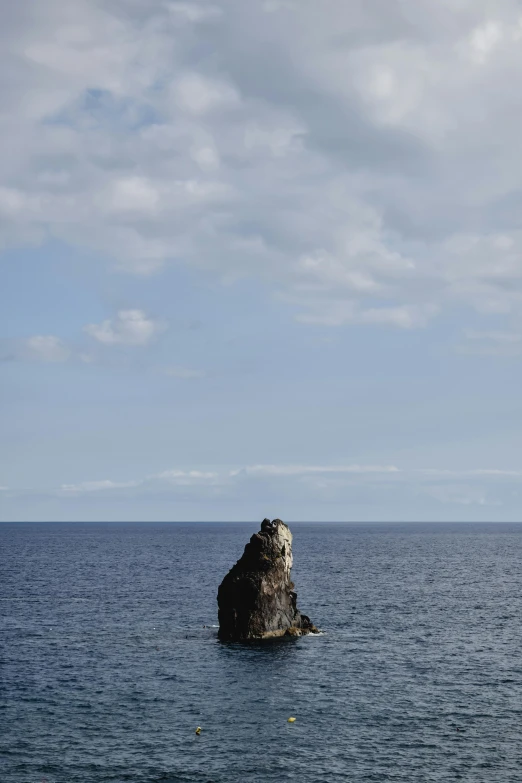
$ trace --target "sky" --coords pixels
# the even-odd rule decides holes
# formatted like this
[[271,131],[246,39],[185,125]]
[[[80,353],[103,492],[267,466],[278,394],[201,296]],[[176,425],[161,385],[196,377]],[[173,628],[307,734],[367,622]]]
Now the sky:
[[519,0],[223,0],[208,2],[137,0],[19,0],[0,9],[0,404],[0,519],[4,521],[253,520],[278,516],[288,521],[513,521],[522,519],[522,134],[522,7]]

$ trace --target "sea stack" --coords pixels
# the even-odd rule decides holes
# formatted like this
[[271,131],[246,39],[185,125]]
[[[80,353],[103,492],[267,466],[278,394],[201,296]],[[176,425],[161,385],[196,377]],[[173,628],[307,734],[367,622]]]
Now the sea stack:
[[219,638],[224,641],[244,641],[266,639],[288,636],[299,636],[319,632],[307,616],[300,613],[296,605],[296,595],[290,573],[293,561],[292,552],[292,535],[287,525],[280,519],[272,520],[266,519],[262,522],[260,531],[252,536],[242,556],[225,577],[218,590]]

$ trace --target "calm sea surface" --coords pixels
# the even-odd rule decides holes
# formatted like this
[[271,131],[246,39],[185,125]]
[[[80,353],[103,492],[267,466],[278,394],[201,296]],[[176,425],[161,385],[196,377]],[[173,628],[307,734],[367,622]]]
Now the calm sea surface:
[[522,779],[522,525],[293,525],[297,604],[325,631],[323,636],[248,647],[216,641],[216,595],[220,580],[240,554],[257,525],[205,524],[19,524],[0,526],[0,777],[1,783],[240,783],[361,781],[507,783]]

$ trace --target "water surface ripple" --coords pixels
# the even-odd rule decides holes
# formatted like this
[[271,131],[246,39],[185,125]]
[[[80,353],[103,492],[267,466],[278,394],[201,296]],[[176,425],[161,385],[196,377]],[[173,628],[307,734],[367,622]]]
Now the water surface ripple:
[[297,603],[325,632],[324,636],[246,647],[216,641],[216,592],[220,580],[239,555],[256,525],[78,524],[0,524],[0,780],[5,783],[264,783],[272,781],[438,783],[455,780],[477,783],[522,781],[522,659],[520,654],[522,605],[522,525],[293,525]]

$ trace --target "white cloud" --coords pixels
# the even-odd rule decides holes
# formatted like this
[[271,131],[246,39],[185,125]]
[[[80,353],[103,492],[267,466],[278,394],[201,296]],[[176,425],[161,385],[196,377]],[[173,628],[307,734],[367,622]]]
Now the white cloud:
[[[266,283],[300,313],[301,320],[333,327],[356,323],[416,329],[448,311],[475,309],[486,322],[493,314],[507,321],[498,331],[515,331],[510,322],[522,315],[522,234],[519,228],[519,194],[522,175],[518,135],[522,114],[517,88],[522,63],[520,6],[516,0],[460,2],[421,0],[348,4],[343,0],[325,0],[324,12],[318,15],[316,0],[266,0],[260,4],[231,0],[224,6],[194,2],[69,0],[11,3],[0,32],[0,68],[11,76],[0,88],[0,181],[0,248],[57,239],[107,256],[119,269],[132,273],[152,273],[173,260],[216,272],[227,282],[246,275]],[[121,342],[115,322],[93,326],[106,342]]]
[[502,41],[504,36],[504,32],[501,24],[494,20],[488,20],[472,30],[467,43],[469,55],[473,61],[479,64],[484,64],[488,58]]
[[84,331],[99,342],[105,345],[121,345],[142,346],[146,345],[159,333],[165,328],[163,323],[147,318],[142,310],[120,310],[115,319],[108,319],[99,324],[91,324],[84,327]]
[[461,477],[476,478],[522,478],[522,470],[508,469],[478,469],[466,470],[430,469],[418,469],[414,472],[430,477],[463,478]]
[[302,322],[320,324],[330,326],[338,326],[346,324],[388,325],[396,328],[408,329],[425,326],[436,311],[435,305],[426,305],[425,307],[411,306],[371,308],[366,310],[359,308],[356,303],[350,301],[341,303],[333,302],[328,307],[326,302],[312,303],[310,307],[311,312],[301,314],[297,317]]
[[515,477],[522,478],[522,470],[513,470],[491,469],[475,469],[477,470],[469,471],[465,472],[465,475],[471,475],[481,477],[508,477],[510,478]]
[[177,16],[187,22],[196,23],[207,21],[218,18],[222,12],[219,7],[212,5],[205,5],[200,3],[171,2],[167,4],[168,11],[173,15]]
[[[147,507],[156,510],[165,503],[174,518],[260,518],[269,515],[290,519],[310,519],[309,512],[317,520],[390,520],[398,521],[479,519],[488,520],[491,509],[496,519],[516,519],[522,488],[522,466],[478,467],[425,468],[390,464],[370,464],[355,461],[342,464],[296,464],[286,463],[239,465],[182,465],[149,475],[112,479],[78,481],[45,487],[40,481],[36,487],[10,490],[8,494],[19,503],[26,497],[47,495],[55,500],[62,499],[65,519],[75,509],[88,516],[92,502],[103,504],[103,498],[110,499],[112,510]],[[194,513],[185,515],[189,506]],[[241,509],[236,515],[232,509]]]
[[296,3],[291,0],[263,0],[263,10],[267,13],[276,13],[280,11],[291,10],[295,10],[297,7]]
[[190,150],[190,156],[198,165],[203,171],[212,171],[218,169],[220,165],[220,158],[218,153],[214,147],[209,145],[204,146],[193,146]]
[[132,177],[126,177],[114,180],[110,186],[110,191],[108,195],[108,207],[115,211],[135,211],[141,213],[154,212],[158,206],[159,198],[159,192],[147,178],[134,176]]
[[173,500],[194,501],[226,499],[230,502],[248,499],[249,503],[263,503],[272,492],[290,508],[297,498],[312,502],[350,504],[363,502],[371,507],[374,502],[384,503],[391,502],[412,509],[421,497],[424,504],[428,499],[456,510],[460,507],[497,507],[512,503],[517,496],[522,480],[522,468],[409,468],[393,465],[353,464],[342,465],[259,464],[233,468],[225,466],[206,466],[193,469],[185,467],[171,469],[141,478],[124,481],[102,480],[65,484],[51,493],[63,497],[79,497],[86,494],[117,493],[118,497],[139,495],[151,497],[158,493],[163,497],[169,492]]
[[228,83],[209,78],[196,72],[190,72],[182,75],[175,80],[172,86],[172,94],[175,102],[180,108],[193,115],[203,115],[216,109],[225,108],[235,105],[240,100],[237,91]]
[[88,493],[94,493],[117,490],[127,490],[139,488],[149,490],[160,482],[174,487],[183,487],[215,485],[220,483],[220,476],[218,472],[214,472],[194,470],[174,470],[165,471],[139,480],[119,481],[108,480],[84,481],[73,484],[62,484],[58,491],[65,495],[78,495]]
[[24,346],[25,350],[23,352],[28,358],[44,362],[55,363],[59,363],[67,361],[71,356],[71,351],[67,345],[58,337],[50,335],[35,335],[24,341]]
[[220,477],[218,472],[192,470],[186,471],[174,469],[162,472],[156,476],[149,477],[149,480],[157,479],[166,482],[171,485],[184,487],[186,486],[211,484],[212,485],[220,483]]
[[[108,319],[99,324],[89,324],[84,327],[84,332],[101,345],[110,346],[118,345],[135,346],[146,346],[167,327],[165,322],[148,318],[142,310],[134,309],[132,310],[120,310],[114,319]],[[13,352],[10,356],[14,359],[36,361],[47,363],[62,363],[73,360],[88,364],[96,364],[100,357],[95,347],[86,350],[79,345],[68,344],[62,339],[54,335],[35,335],[29,338],[11,343]],[[173,377],[188,378],[203,377],[204,372],[181,367],[168,367],[165,372]]]
[[138,486],[140,482],[131,481],[127,482],[116,482],[109,480],[101,480],[97,481],[87,481],[76,484],[63,484],[60,489],[60,491],[66,494],[72,494],[93,493],[103,491],[119,489],[126,489]]
[[256,465],[230,471],[231,477],[243,475],[257,477],[262,477],[266,476],[275,477],[302,476],[312,474],[382,474],[399,473],[399,468],[392,466],[352,465],[315,466],[295,465]]

